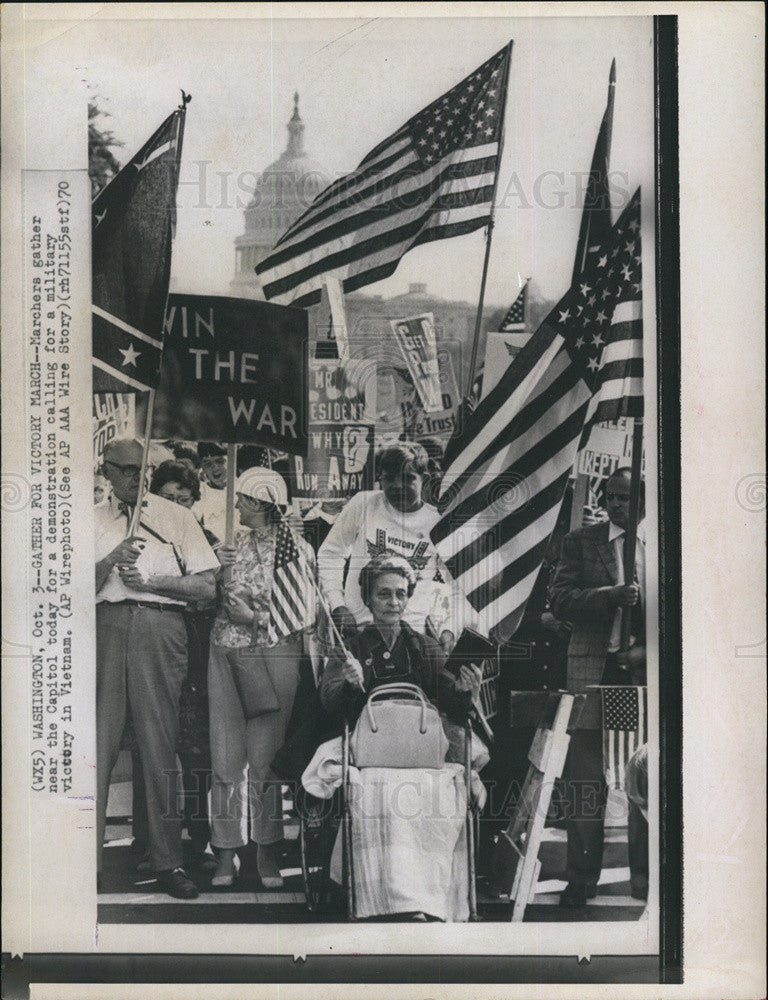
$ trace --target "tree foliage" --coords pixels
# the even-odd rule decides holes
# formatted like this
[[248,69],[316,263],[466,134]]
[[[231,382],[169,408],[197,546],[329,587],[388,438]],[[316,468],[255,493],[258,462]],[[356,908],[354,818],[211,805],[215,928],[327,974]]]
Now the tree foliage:
[[120,169],[120,163],[111,150],[124,146],[122,142],[117,139],[112,131],[101,127],[98,119],[110,117],[108,112],[101,111],[97,103],[97,97],[89,99],[88,108],[88,138],[89,172],[93,198],[107,185]]

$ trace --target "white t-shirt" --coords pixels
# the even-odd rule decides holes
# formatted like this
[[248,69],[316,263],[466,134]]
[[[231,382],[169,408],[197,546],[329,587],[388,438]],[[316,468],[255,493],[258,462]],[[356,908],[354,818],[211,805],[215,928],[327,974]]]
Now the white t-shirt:
[[[136,564],[145,576],[176,576],[189,575],[219,568],[218,560],[206,539],[198,522],[190,510],[153,494],[147,494],[136,535],[145,540],[145,546]],[[114,496],[94,508],[95,533],[95,554],[97,562],[106,557],[126,536],[128,520]],[[112,571],[96,596],[97,603],[130,600],[177,605],[185,603],[177,598],[128,588],[121,581],[117,567],[113,567]]]
[[[359,584],[360,570],[376,555],[385,552],[401,556],[409,562],[417,577],[417,585],[404,614],[404,620],[420,633],[424,634],[426,617],[430,616],[438,632],[448,629],[457,637],[465,625],[471,625],[475,617],[471,607],[452,581],[440,560],[428,533],[439,519],[438,510],[426,503],[414,513],[404,513],[389,505],[382,491],[364,491],[353,496],[339,515],[318,553],[318,568],[320,583],[331,610],[343,605],[349,609],[358,623],[370,622],[373,616],[362,600]],[[350,562],[345,587],[342,580],[347,557]]]
[[[217,489],[205,482],[200,482],[201,499],[193,505],[192,510],[194,514],[205,528],[214,534],[220,542],[224,542],[225,538],[226,516],[226,489]],[[234,509],[234,532],[241,527],[238,510]]]

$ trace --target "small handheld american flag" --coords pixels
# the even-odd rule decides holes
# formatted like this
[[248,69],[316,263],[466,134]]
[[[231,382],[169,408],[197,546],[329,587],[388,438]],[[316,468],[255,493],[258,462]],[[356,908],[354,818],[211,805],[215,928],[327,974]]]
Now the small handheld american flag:
[[626,767],[630,759],[637,749],[647,741],[647,690],[644,686],[625,686],[601,687],[603,715],[603,758],[607,781],[609,788],[624,789]]
[[315,617],[314,589],[311,577],[313,570],[304,554],[297,544],[290,527],[285,521],[280,521],[276,541],[273,576],[270,600],[268,628],[268,641],[272,645],[312,624]]

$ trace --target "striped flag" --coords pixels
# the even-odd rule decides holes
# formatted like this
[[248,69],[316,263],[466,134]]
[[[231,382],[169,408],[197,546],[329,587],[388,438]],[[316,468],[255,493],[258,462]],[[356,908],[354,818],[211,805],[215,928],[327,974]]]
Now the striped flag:
[[162,351],[162,335],[171,264],[171,247],[175,226],[175,202],[185,113],[183,108],[173,112],[135,156],[95,198],[92,207],[92,294],[93,392],[146,392],[157,385]]
[[618,686],[601,687],[603,722],[603,763],[609,788],[623,789],[625,785],[625,773],[627,764],[632,756],[647,740],[647,690],[645,686]]
[[529,281],[527,279],[517,297],[505,315],[500,326],[500,332],[508,332],[521,333],[525,331],[525,319],[526,305]]
[[309,576],[313,571],[308,562],[307,554],[298,546],[290,526],[282,520],[278,527],[275,549],[273,576],[269,606],[268,641],[272,645],[314,623],[315,615],[314,590]]
[[481,630],[496,629],[498,638],[507,638],[516,630],[539,570],[556,520],[593,397],[599,393],[611,397],[619,384],[635,393],[637,406],[642,403],[640,227],[640,193],[638,189],[614,227],[609,242],[544,321],[495,386],[466,421],[463,432],[448,443],[439,507],[442,517],[430,533],[438,552],[479,617]]
[[503,120],[512,42],[377,146],[363,159],[356,170],[328,186],[280,239],[271,254],[256,267],[266,298],[281,304],[308,305],[318,302],[325,275],[336,276],[347,293],[393,274],[407,250],[434,240],[467,234],[489,224],[501,149]]

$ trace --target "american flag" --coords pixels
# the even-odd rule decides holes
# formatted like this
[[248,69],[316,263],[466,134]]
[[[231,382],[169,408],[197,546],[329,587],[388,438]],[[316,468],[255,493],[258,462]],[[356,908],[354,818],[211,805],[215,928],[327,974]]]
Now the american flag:
[[92,203],[92,314],[93,392],[146,392],[158,384],[162,349],[163,325],[170,274],[172,241],[175,227],[175,205],[185,112],[183,107],[172,113],[142,148],[97,196]]
[[500,326],[500,332],[523,332],[525,329],[525,315],[528,285],[527,279],[517,297],[505,315]]
[[[496,628],[501,639],[515,632],[541,565],[575,459],[585,421],[598,410],[591,400],[612,401],[626,409],[642,407],[642,352],[640,238],[640,193],[638,189],[613,229],[610,239],[593,263],[554,308],[493,389],[466,420],[463,432],[448,443],[439,507],[442,517],[430,534],[441,557],[479,617],[481,631]],[[627,403],[616,398],[618,392],[630,392],[633,398]]]
[[640,686],[612,686],[601,688],[603,720],[603,760],[607,783],[610,788],[620,789],[624,788],[626,766],[635,751],[647,741],[647,688]]
[[347,293],[393,274],[407,250],[428,242],[469,233],[489,224],[501,149],[502,127],[512,42],[374,148],[361,162],[356,170],[328,186],[278,241],[272,253],[256,267],[266,298],[280,304],[309,305],[318,302],[325,275],[334,275]]
[[315,616],[314,590],[309,576],[314,571],[309,564],[307,554],[298,547],[290,526],[282,520],[278,527],[275,547],[274,566],[269,609],[268,640],[271,645],[313,624]]

